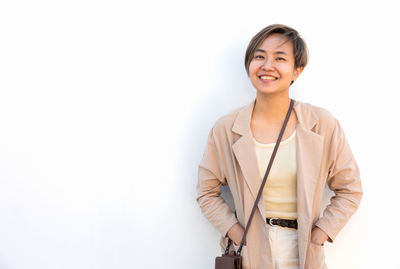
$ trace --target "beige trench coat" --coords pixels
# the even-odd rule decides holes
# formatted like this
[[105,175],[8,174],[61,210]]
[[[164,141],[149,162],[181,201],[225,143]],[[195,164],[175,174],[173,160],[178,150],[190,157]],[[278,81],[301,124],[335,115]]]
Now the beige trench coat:
[[[359,170],[344,134],[342,127],[329,111],[311,104],[295,100],[294,109],[298,120],[296,127],[297,197],[299,259],[301,269],[319,269],[326,268],[324,252],[324,246],[315,245],[310,241],[312,228],[316,225],[328,234],[330,244],[357,209],[362,198],[362,188]],[[197,200],[203,214],[208,220],[221,234],[221,254],[224,250],[228,242],[227,232],[237,222],[245,228],[264,175],[259,174],[250,126],[251,117],[255,102],[255,98],[251,103],[221,117],[217,120],[209,133],[207,144],[203,157],[198,167]],[[260,269],[273,268],[271,259],[268,235],[269,225],[265,222],[264,203],[261,196],[246,239],[246,246],[242,248],[243,264],[243,269]],[[220,185],[228,185],[232,194],[237,214],[237,218],[220,194]],[[335,194],[320,218],[321,202],[326,182]],[[237,250],[238,246],[232,246]]]

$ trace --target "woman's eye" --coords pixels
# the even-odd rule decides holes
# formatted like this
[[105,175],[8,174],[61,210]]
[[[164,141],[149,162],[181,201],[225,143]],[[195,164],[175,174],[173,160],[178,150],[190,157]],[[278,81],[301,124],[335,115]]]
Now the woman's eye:
[[278,59],[276,60],[282,61],[280,60],[285,60],[285,58],[279,57],[275,59]]
[[261,55],[255,55],[254,58],[257,59],[263,59],[263,56]]

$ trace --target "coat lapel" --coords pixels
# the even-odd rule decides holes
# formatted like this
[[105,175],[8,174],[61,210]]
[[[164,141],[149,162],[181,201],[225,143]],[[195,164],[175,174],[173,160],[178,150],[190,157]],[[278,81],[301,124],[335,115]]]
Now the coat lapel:
[[298,123],[296,127],[296,147],[297,181],[297,209],[299,256],[300,268],[304,268],[307,248],[309,241],[312,222],[312,211],[316,186],[319,175],[321,165],[324,141],[324,137],[312,131],[313,126],[318,122],[318,117],[313,111],[309,109],[303,104],[299,103],[296,111],[298,118]]
[[[259,174],[258,167],[250,125],[251,117],[255,102],[253,99],[253,102],[240,110],[231,130],[241,135],[242,135],[232,146],[233,151],[238,162],[246,183],[252,195],[252,200],[251,209],[257,196],[262,181]],[[258,208],[260,212],[264,220],[265,218],[264,205],[262,197],[261,197],[258,204]],[[246,219],[245,220],[245,224],[247,224],[248,219],[247,219],[251,212],[245,212]]]
[[[296,154],[297,176],[297,192],[298,206],[297,211],[298,215],[299,255],[301,268],[304,267],[305,258],[311,225],[312,213],[312,209],[315,189],[319,173],[322,156],[324,137],[313,131],[313,128],[319,120],[318,117],[309,106],[296,100],[293,108],[298,120],[296,127]],[[250,126],[251,118],[256,99],[239,111],[232,128],[232,131],[242,136],[231,146],[241,169],[245,182],[251,193],[251,209],[256,198],[264,176],[259,174],[257,161]],[[261,214],[265,220],[265,217],[263,197],[261,197],[257,207]],[[251,212],[246,212],[244,216],[249,216]]]

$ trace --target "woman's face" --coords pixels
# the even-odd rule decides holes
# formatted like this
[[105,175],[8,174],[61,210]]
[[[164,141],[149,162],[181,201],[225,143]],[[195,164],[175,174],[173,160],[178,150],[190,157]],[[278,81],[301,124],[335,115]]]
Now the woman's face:
[[280,34],[270,34],[256,50],[250,63],[249,68],[249,77],[254,87],[259,91],[266,94],[288,91],[291,82],[297,79],[302,71],[302,67],[294,68],[295,61],[293,51],[293,45],[290,41],[283,43],[288,39]]

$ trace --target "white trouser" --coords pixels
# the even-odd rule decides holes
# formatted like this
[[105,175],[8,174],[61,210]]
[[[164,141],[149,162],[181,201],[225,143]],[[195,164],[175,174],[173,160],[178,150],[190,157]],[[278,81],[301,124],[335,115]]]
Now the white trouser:
[[298,237],[297,230],[292,228],[288,228],[279,226],[269,226],[269,241],[271,248],[272,260],[274,265],[273,269],[299,269],[299,262],[298,241]]

